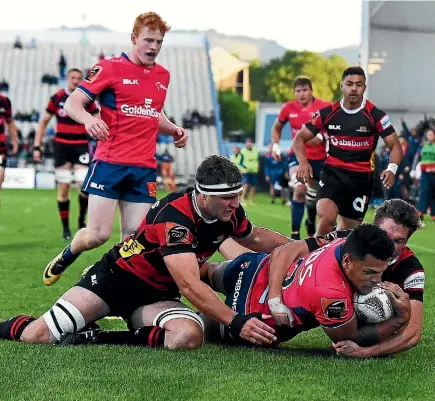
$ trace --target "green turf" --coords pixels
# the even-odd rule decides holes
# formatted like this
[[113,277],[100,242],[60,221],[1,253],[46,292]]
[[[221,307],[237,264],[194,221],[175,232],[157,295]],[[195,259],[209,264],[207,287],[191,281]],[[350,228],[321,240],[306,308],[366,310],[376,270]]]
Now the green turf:
[[[68,348],[7,342],[0,342],[0,400],[218,400],[431,400],[435,400],[434,346],[435,342],[433,265],[435,260],[435,224],[429,223],[424,231],[416,234],[411,240],[411,245],[425,266],[427,281],[426,289],[424,330],[422,342],[414,349],[391,358],[358,361],[339,358],[331,351],[329,341],[320,329],[300,335],[281,349],[270,351],[257,349],[221,347],[206,345],[195,351],[177,352],[121,347],[84,347]],[[65,243],[60,238],[61,233],[54,191],[3,190],[1,194],[0,225],[0,318],[7,318],[22,313],[40,314],[46,311],[61,294],[77,281],[82,268],[96,261],[110,244],[82,255],[54,287],[44,287],[42,283],[42,271],[48,261],[61,250]],[[270,204],[264,195],[259,195],[255,206],[247,206],[247,212],[252,221],[286,233],[290,232],[288,207]],[[72,228],[76,227],[77,203],[75,193],[72,200]],[[116,321],[103,321],[106,327],[121,328],[123,323]],[[118,241],[119,231],[117,222],[110,243]]]

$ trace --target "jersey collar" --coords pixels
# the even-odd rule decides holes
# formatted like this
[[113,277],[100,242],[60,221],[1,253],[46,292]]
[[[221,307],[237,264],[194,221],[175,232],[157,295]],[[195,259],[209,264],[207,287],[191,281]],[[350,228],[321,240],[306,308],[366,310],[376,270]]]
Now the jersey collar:
[[210,224],[214,223],[218,220],[217,219],[209,220],[203,217],[200,211],[199,207],[197,203],[196,196],[196,192],[194,189],[191,194],[192,203],[195,211],[198,215],[205,223]]
[[344,107],[344,99],[341,99],[340,101],[340,105],[343,111],[348,114],[355,114],[357,113],[365,107],[366,101],[364,98],[359,108],[351,110]]
[[155,63],[154,62],[153,67],[147,67],[143,65],[141,65],[134,63],[129,59],[128,55],[124,52],[122,52],[121,55],[121,57],[125,58],[128,62],[134,66],[139,67],[137,68],[144,69],[149,71],[153,70],[151,69],[157,64]]

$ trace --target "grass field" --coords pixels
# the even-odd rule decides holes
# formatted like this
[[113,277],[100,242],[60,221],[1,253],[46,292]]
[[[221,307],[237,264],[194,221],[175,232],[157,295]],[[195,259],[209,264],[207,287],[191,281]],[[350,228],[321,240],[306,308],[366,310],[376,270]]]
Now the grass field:
[[[434,300],[435,224],[429,223],[425,229],[411,238],[410,244],[426,268],[426,288],[424,330],[422,342],[412,350],[389,358],[366,360],[346,360],[335,355],[325,334],[319,328],[300,335],[278,350],[266,350],[205,345],[196,351],[171,351],[107,346],[64,348],[42,345],[33,345],[4,341],[0,343],[0,400],[169,400],[335,400],[435,400],[435,339]],[[38,316],[49,308],[60,295],[77,281],[83,268],[97,260],[113,243],[118,241],[119,231],[117,223],[109,244],[81,256],[54,287],[45,287],[42,283],[42,271],[48,261],[66,245],[61,239],[54,191],[3,190],[1,194],[0,227],[0,318],[5,319],[21,313],[30,313]],[[252,221],[288,234],[289,226],[288,207],[270,204],[265,196],[259,195],[255,206],[246,207]],[[76,229],[77,203],[75,192],[72,201],[72,229]],[[104,327],[123,328],[121,322],[103,320]]]

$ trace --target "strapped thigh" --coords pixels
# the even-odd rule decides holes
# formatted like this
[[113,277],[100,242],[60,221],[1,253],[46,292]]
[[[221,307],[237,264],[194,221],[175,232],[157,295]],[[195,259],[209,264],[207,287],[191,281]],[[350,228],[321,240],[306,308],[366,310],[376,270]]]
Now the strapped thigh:
[[187,308],[179,307],[181,308],[169,308],[161,312],[155,317],[153,322],[153,326],[158,326],[164,329],[164,325],[169,321],[175,319],[186,319],[191,320],[197,323],[201,328],[204,332],[204,323],[198,314],[191,310]]
[[59,168],[55,169],[55,178],[58,183],[69,184],[73,181],[73,175],[71,170],[69,169],[62,168]]

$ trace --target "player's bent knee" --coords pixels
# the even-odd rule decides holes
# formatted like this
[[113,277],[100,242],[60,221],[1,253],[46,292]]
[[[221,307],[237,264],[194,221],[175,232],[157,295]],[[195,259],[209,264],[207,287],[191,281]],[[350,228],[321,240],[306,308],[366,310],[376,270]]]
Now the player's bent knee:
[[167,347],[174,350],[177,349],[195,349],[200,347],[203,342],[204,336],[204,332],[202,328],[197,324],[191,320],[185,319],[176,319],[167,323],[167,332],[166,336],[167,342]]
[[199,315],[187,308],[179,307],[181,308],[170,308],[163,311],[156,316],[153,322],[153,326],[158,326],[166,330],[166,334],[165,345],[170,349],[196,349],[203,343],[204,335],[204,323]]
[[89,237],[89,241],[90,245],[94,248],[104,244],[105,243],[109,240],[111,234],[110,231],[104,230],[105,229],[100,229],[98,230],[91,230]]
[[50,343],[50,333],[48,328],[43,318],[41,317],[31,323],[26,327],[21,335],[21,341],[28,343]]
[[72,333],[81,330],[86,324],[84,317],[78,308],[70,302],[63,299],[64,298],[59,298],[58,300],[52,308],[42,316],[49,331],[56,340],[60,340],[61,336],[66,333]]

